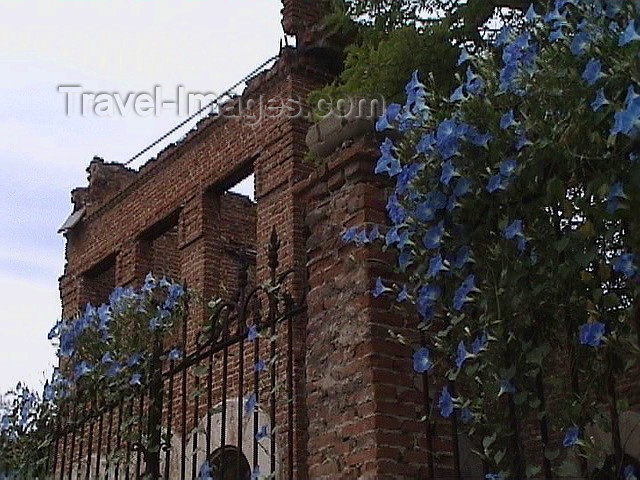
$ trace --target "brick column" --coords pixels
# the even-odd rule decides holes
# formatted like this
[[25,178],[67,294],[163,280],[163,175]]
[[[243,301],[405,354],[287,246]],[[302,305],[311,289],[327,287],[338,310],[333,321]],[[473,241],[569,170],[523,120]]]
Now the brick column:
[[[307,248],[309,281],[306,366],[306,383],[309,424],[309,477],[316,479],[340,478],[345,479],[428,478],[426,423],[420,420],[425,414],[421,377],[412,371],[412,349],[393,339],[389,331],[401,334],[414,344],[418,342],[415,316],[403,315],[384,298],[374,299],[370,293],[378,276],[392,277],[393,258],[376,247],[358,247],[342,244],[341,235],[348,227],[386,223],[384,179],[372,173],[379,154],[375,141],[364,139],[322,161],[323,165],[299,188],[301,201],[307,205],[306,223],[309,229]],[[444,453],[451,447],[434,440],[434,448]],[[452,474],[451,470],[443,469],[441,474]]]
[[[206,193],[199,193],[186,202],[180,213],[178,229],[178,247],[180,254],[180,280],[206,298],[216,295],[219,281],[220,248],[216,249],[217,230],[218,220],[220,215],[219,200],[216,196]],[[188,324],[189,330],[187,334],[187,351],[191,351],[195,345],[196,336],[201,329],[207,315],[205,310],[201,304],[193,301],[190,307],[190,320]]]

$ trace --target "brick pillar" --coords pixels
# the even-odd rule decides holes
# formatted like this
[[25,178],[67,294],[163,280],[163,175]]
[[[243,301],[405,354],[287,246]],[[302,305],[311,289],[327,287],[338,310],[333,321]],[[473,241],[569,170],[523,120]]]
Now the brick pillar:
[[325,15],[329,8],[329,2],[325,0],[282,0],[283,7],[282,12],[282,23],[285,33],[292,35],[299,36],[304,34],[320,23],[321,19]]
[[[426,425],[421,419],[425,414],[422,379],[412,371],[412,349],[394,340],[389,331],[404,335],[414,345],[418,342],[415,316],[405,315],[392,308],[388,299],[374,299],[370,293],[377,277],[392,278],[393,259],[376,247],[358,247],[343,244],[341,234],[349,226],[386,224],[384,179],[372,173],[379,154],[376,143],[364,139],[323,161],[323,165],[299,188],[301,201],[307,205],[306,223],[309,229],[307,248],[309,281],[306,366],[306,383],[309,424],[309,476],[314,479],[407,478],[428,478]],[[434,440],[434,448],[446,453],[450,446]],[[453,478],[449,469],[448,475],[437,478]]]
[[[178,229],[178,246],[180,258],[180,280],[206,298],[210,298],[216,294],[219,281],[219,258],[221,254],[220,249],[216,249],[217,227],[220,214],[219,205],[219,200],[216,196],[206,193],[199,193],[186,202],[180,213]],[[200,302],[192,302],[190,306],[187,339],[187,351],[191,352],[195,345],[196,337],[208,315]]]

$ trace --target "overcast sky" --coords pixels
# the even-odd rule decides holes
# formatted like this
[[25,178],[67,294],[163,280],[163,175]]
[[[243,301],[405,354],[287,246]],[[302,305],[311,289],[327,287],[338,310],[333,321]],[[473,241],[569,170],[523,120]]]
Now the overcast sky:
[[[58,281],[64,267],[64,239],[56,232],[71,210],[70,189],[86,185],[86,167],[93,156],[98,155],[109,161],[124,161],[183,119],[175,110],[167,108],[158,116],[139,117],[132,113],[125,116],[65,115],[65,96],[58,91],[58,85],[81,85],[85,92],[153,92],[154,86],[160,85],[167,100],[172,100],[179,85],[196,92],[222,92],[269,57],[277,53],[281,34],[279,0],[113,0],[75,1],[27,0],[18,2],[3,2],[0,23],[0,288],[2,297],[0,319],[0,392],[12,388],[20,379],[35,387],[41,385],[55,361],[54,351],[46,337],[48,330],[60,316]],[[145,162],[143,157],[134,166]]]

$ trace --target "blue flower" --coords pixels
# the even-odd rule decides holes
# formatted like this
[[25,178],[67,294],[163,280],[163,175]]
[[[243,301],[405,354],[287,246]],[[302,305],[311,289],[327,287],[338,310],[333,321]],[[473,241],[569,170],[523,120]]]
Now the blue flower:
[[515,147],[517,151],[521,151],[524,148],[533,144],[525,135],[519,135],[516,141]]
[[381,238],[381,236],[378,225],[374,225],[370,232],[368,236],[368,242],[373,242]]
[[345,243],[350,243],[354,241],[358,232],[358,231],[357,227],[350,227],[343,235],[341,240]]
[[508,380],[502,380],[500,385],[500,389],[498,395],[499,396],[500,396],[504,394],[515,394],[516,390],[512,383]]
[[415,212],[415,218],[422,222],[429,222],[435,220],[436,209],[434,209],[432,203],[427,201],[419,203],[416,207]]
[[373,296],[376,298],[380,297],[383,293],[391,291],[391,289],[387,287],[383,284],[382,280],[379,276],[376,281],[375,287],[373,291]]
[[414,371],[421,374],[427,372],[431,371],[434,365],[431,358],[431,354],[430,350],[426,347],[422,347],[413,354],[413,367]]
[[440,247],[444,233],[444,222],[440,221],[437,225],[429,229],[425,234],[423,238],[423,243],[426,249],[437,249]]
[[454,189],[453,194],[457,197],[462,197],[466,195],[469,191],[471,187],[471,181],[468,179],[463,177],[458,180]]
[[399,203],[396,195],[393,194],[388,197],[386,208],[389,217],[393,224],[398,225],[404,223],[406,217],[406,213],[404,207]]
[[444,162],[442,166],[442,171],[440,181],[443,185],[448,186],[451,180],[456,173],[455,168],[452,161],[448,160],[448,161]]
[[416,152],[423,154],[427,154],[432,152],[434,147],[436,143],[436,139],[434,134],[433,133],[425,134],[423,135],[420,140],[416,147]]
[[122,365],[121,364],[117,362],[113,362],[110,366],[106,373],[107,376],[111,378],[115,377],[119,374],[122,369]]
[[610,102],[606,99],[604,91],[604,88],[600,88],[597,92],[594,100],[591,104],[591,107],[594,112],[597,111],[605,105],[609,104]]
[[501,163],[500,168],[500,174],[504,177],[510,177],[515,171],[517,167],[517,163],[515,159],[506,159]]
[[396,301],[399,303],[401,303],[405,301],[409,298],[409,295],[408,290],[406,285],[405,284],[399,293],[398,293]]
[[504,130],[505,130],[513,126],[519,125],[518,124],[515,120],[515,116],[514,111],[515,110],[511,109],[501,117],[500,124],[500,128]]
[[463,268],[465,264],[471,261],[470,250],[468,246],[464,246],[457,250],[454,260],[454,266],[457,270]]
[[399,256],[398,257],[398,264],[401,271],[404,272],[406,271],[407,267],[413,263],[413,255],[412,251],[408,250],[402,250]]
[[76,379],[78,379],[86,375],[91,373],[94,369],[94,367],[89,363],[85,361],[82,361],[76,365],[74,369],[74,375]]
[[621,182],[617,182],[610,187],[607,202],[607,212],[611,214],[615,212],[619,208],[620,199],[625,199],[626,197],[623,190],[623,186]]
[[559,5],[556,1],[555,7],[553,11],[550,11],[545,15],[544,20],[545,23],[560,22],[566,22],[566,17],[562,14],[559,11]]
[[582,75],[582,79],[589,85],[592,86],[599,80],[605,76],[602,72],[602,67],[600,59],[590,59],[586,66],[584,71]]
[[398,233],[398,226],[394,226],[393,228],[389,229],[386,235],[385,236],[385,245],[388,247],[400,242],[400,237]]
[[591,38],[588,32],[582,31],[576,34],[571,44],[570,49],[574,56],[580,56],[584,54],[589,46],[591,41]]
[[502,480],[502,476],[498,473],[487,473],[485,476],[485,480]]
[[466,72],[466,81],[465,88],[467,92],[472,95],[476,95],[480,93],[485,86],[484,80],[478,75],[474,72],[469,65]]
[[442,390],[439,400],[438,404],[441,416],[445,418],[449,418],[452,414],[454,409],[453,404],[453,400],[449,392],[448,387],[444,386]]
[[259,336],[259,334],[255,325],[251,325],[248,331],[247,336],[247,340],[251,342],[255,341]]
[[142,375],[139,373],[134,373],[131,377],[129,381],[129,385],[134,386],[140,386],[141,384]]
[[487,349],[488,345],[488,339],[487,332],[483,331],[472,343],[472,353],[476,355],[482,351]]
[[474,417],[474,415],[471,410],[467,407],[465,407],[461,412],[461,419],[464,424],[468,424],[472,422]]
[[407,104],[411,105],[416,102],[416,96],[419,90],[424,90],[425,86],[420,82],[419,78],[419,74],[418,70],[415,70],[412,75],[411,80],[407,83],[405,87],[405,91],[407,95]]
[[625,109],[615,113],[615,124],[611,131],[612,136],[613,135],[620,133],[630,136],[633,129],[637,126],[640,121],[640,96],[636,94],[632,84],[628,89],[625,101]]
[[251,476],[251,480],[260,480],[261,474],[260,469],[258,465],[256,465],[253,470]]
[[457,66],[460,66],[468,61],[472,58],[471,56],[464,46],[460,49],[460,54],[458,59]]
[[387,137],[380,147],[381,156],[378,161],[374,172],[377,174],[386,173],[392,177],[399,174],[402,170],[400,162],[397,158],[394,157],[392,153],[393,145],[392,141]]
[[522,220],[517,219],[513,221],[509,226],[507,226],[504,232],[505,239],[511,240],[518,236],[522,236]]
[[419,172],[425,165],[414,163],[413,164],[407,165],[403,167],[401,173],[398,175],[396,183],[396,188],[395,190],[397,194],[404,194],[408,189],[409,185],[417,176]]
[[171,361],[175,361],[179,360],[183,357],[183,353],[181,349],[177,348],[173,348],[168,354],[167,358]]
[[577,443],[579,438],[580,432],[579,428],[575,426],[572,426],[565,429],[565,436],[563,442],[563,446],[566,448],[573,447]]
[[261,372],[265,370],[266,368],[266,364],[264,360],[259,358],[254,367],[255,372]]
[[640,40],[640,36],[637,29],[635,20],[631,20],[619,38],[618,46],[625,46],[632,42]]
[[270,434],[270,426],[268,425],[264,425],[260,426],[258,431],[255,436],[257,442],[258,441],[259,442],[265,438],[268,438]]
[[457,154],[458,154],[460,140],[464,132],[464,128],[461,127],[455,119],[447,119],[438,126],[436,138],[436,146],[442,157],[446,160]]
[[441,254],[439,254],[430,259],[429,263],[429,267],[427,273],[427,278],[437,278],[440,272],[446,269]]
[[458,289],[457,288],[454,295],[453,304],[454,308],[459,311],[464,307],[465,303],[471,300],[469,295],[475,288],[475,277],[473,274],[469,274]]
[[432,307],[441,295],[441,288],[436,285],[430,285],[428,284],[423,286],[418,290],[418,294],[417,303],[419,308],[424,307]]
[[212,468],[208,460],[205,460],[199,471],[198,480],[213,480],[213,473]]
[[115,360],[112,352],[108,351],[102,356],[101,361],[102,364],[106,364],[113,363]]
[[566,37],[561,27],[556,29],[550,32],[549,37],[549,42],[554,43],[564,39],[566,39]]
[[143,292],[148,293],[152,291],[156,288],[156,280],[151,272],[150,272],[146,275],[142,289]]
[[447,196],[438,190],[434,190],[427,193],[425,200],[426,204],[431,208],[436,211],[445,208],[447,201]]
[[637,269],[634,263],[635,255],[630,253],[624,253],[615,260],[613,264],[613,268],[615,272],[623,274],[626,278],[632,278],[636,275]]
[[140,352],[132,354],[128,359],[127,362],[128,367],[132,367],[139,364],[143,358],[144,354]]
[[498,174],[491,176],[487,185],[486,190],[490,193],[494,193],[500,190],[505,190],[505,180],[503,176]]
[[605,325],[600,322],[591,322],[583,324],[579,328],[580,344],[592,347],[597,347],[601,345],[602,339],[605,333]]
[[506,44],[510,37],[511,33],[511,29],[509,26],[505,25],[499,31],[495,41],[495,46],[499,47]]
[[532,23],[541,16],[535,12],[535,11],[533,3],[531,3],[525,15],[525,19],[528,23]]
[[244,410],[244,412],[245,416],[250,414],[254,412],[256,408],[257,404],[257,398],[255,393],[252,393],[247,399],[245,403]]
[[402,106],[396,103],[391,103],[387,108],[384,114],[380,117],[376,123],[376,131],[381,132],[387,129],[391,128],[391,124],[396,118],[400,112]]
[[162,288],[167,288],[171,286],[171,282],[168,280],[166,276],[163,276],[160,281],[158,285]]
[[489,132],[482,133],[472,126],[469,126],[465,134],[465,138],[474,145],[480,147],[484,148],[488,148],[488,143],[492,140],[492,136]]
[[453,92],[449,99],[450,102],[454,103],[460,101],[465,100],[464,89],[465,88],[461,85]]
[[464,362],[471,356],[467,350],[465,345],[463,341],[460,341],[457,347],[455,362],[456,366],[459,370],[463,366]]
[[623,475],[623,480],[638,480],[635,469],[633,465],[628,465],[624,468]]

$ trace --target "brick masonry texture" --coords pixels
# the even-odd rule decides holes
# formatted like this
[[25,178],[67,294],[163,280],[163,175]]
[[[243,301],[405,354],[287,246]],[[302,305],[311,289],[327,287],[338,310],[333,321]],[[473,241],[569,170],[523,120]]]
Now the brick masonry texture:
[[[341,244],[341,232],[352,226],[386,224],[385,202],[387,183],[373,172],[378,154],[376,137],[366,135],[314,165],[305,160],[308,123],[302,118],[267,118],[253,126],[236,117],[207,117],[181,142],[168,148],[136,172],[95,157],[88,168],[89,185],[72,191],[74,211],[84,210],[82,221],[67,231],[66,264],[60,285],[64,317],[72,316],[88,302],[100,304],[115,286],[140,285],[149,270],[179,280],[208,297],[231,299],[237,294],[243,254],[249,262],[249,284],[256,285],[269,279],[268,241],[274,228],[281,239],[280,271],[296,267],[288,286],[296,296],[306,296],[307,311],[292,324],[293,378],[293,473],[279,468],[280,479],[428,479],[427,450],[434,452],[434,478],[482,478],[482,468],[470,453],[472,447],[463,435],[456,436],[454,422],[440,418],[433,401],[443,384],[412,374],[411,363],[412,347],[395,342],[389,332],[405,336],[413,346],[420,344],[415,316],[369,295],[376,277],[394,278],[394,258],[372,247],[357,248]],[[298,36],[298,49],[284,48],[274,67],[252,79],[241,99],[232,100],[227,109],[258,96],[303,99],[311,91],[334,78],[305,53],[324,9],[323,2],[304,0],[283,0],[283,25],[286,33]],[[223,397],[220,381],[204,386],[192,368],[175,377],[170,404],[176,413],[187,403],[185,419],[175,413],[171,427],[175,431],[192,432],[207,414],[203,400],[196,405],[192,392],[207,387],[216,405]],[[242,358],[236,344],[227,353],[237,361],[228,373],[227,398],[236,398],[239,387],[239,360],[251,368],[257,359],[253,349],[245,349]],[[187,353],[195,351],[197,336],[209,314],[200,306],[193,304],[185,330]],[[541,462],[539,425],[534,416],[523,420],[521,430],[528,432],[524,448],[528,457]],[[619,391],[627,393],[636,412],[640,404],[637,370],[618,382]],[[255,202],[227,189],[252,172],[255,177]],[[220,358],[216,356],[203,362],[212,369],[214,380],[222,378]],[[280,349],[289,348],[286,327],[276,332]],[[278,435],[279,455],[284,455],[288,433],[285,427]],[[117,409],[100,421],[117,425],[120,413]],[[286,363],[281,358],[275,366],[280,379],[286,375]],[[269,356],[268,341],[258,347],[260,358]],[[243,391],[252,388],[253,375],[245,374]],[[457,465],[452,454],[457,440],[462,454]],[[287,424],[285,409],[277,413],[277,424]],[[86,448],[90,428],[83,429],[80,442]],[[562,433],[557,430],[551,432],[553,442],[560,442]],[[430,416],[431,446],[428,442],[426,416]],[[110,443],[105,429],[101,445]],[[205,460],[203,454],[196,454],[197,464]],[[168,402],[165,398],[163,416],[167,417]],[[265,399],[269,393],[261,388],[260,396]],[[60,443],[60,452],[69,445]]]

